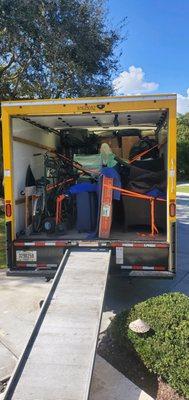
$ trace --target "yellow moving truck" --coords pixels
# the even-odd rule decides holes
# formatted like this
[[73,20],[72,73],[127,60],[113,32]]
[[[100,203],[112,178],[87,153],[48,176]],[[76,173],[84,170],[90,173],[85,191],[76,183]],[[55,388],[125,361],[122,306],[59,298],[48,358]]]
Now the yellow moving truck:
[[[157,95],[147,95],[112,97],[36,100],[21,100],[2,103],[3,148],[5,204],[7,243],[7,255],[8,275],[30,275],[53,276],[63,254],[67,248],[110,248],[112,252],[112,272],[134,276],[173,277],[175,273],[176,192],[176,94]],[[36,194],[29,189],[28,196],[25,189],[26,172],[29,165],[36,181],[44,174],[43,157],[36,157],[36,154],[54,154],[65,146],[62,138],[82,136],[83,131],[88,138],[92,135],[98,136],[100,141],[108,144],[116,155],[123,169],[132,167],[134,172],[144,169],[151,170],[152,174],[163,174],[166,187],[162,204],[151,194],[143,194],[143,198],[128,196],[132,190],[126,187],[121,193],[121,201],[113,205],[113,214],[110,235],[104,239],[98,234],[92,238],[78,231],[74,225],[65,233],[61,234],[56,231],[47,233],[40,229],[34,233],[28,221],[32,216],[33,200]],[[135,133],[140,130],[140,141],[147,137],[153,139],[158,152],[157,160],[152,160],[151,154],[139,157],[131,164],[128,160],[129,151],[136,140]],[[33,185],[32,190],[36,191]]]

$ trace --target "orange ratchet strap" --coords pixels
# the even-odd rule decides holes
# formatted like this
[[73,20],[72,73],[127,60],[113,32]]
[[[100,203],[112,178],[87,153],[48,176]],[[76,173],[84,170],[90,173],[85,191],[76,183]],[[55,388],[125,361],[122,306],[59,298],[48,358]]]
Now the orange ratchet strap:
[[46,187],[46,191],[49,191],[55,188],[65,184],[73,182],[75,180],[72,178],[68,178],[70,179],[67,179],[56,184],[48,184]]
[[127,162],[130,164],[139,158],[148,153],[152,150],[157,147],[157,148],[161,149],[160,148],[165,144],[167,143],[165,142],[159,145],[160,144],[157,144],[155,145],[149,149],[142,152],[135,156],[130,160]]
[[155,198],[151,196],[142,194],[135,192],[134,192],[114,186],[104,185],[110,189],[114,190],[119,191],[124,195],[130,197],[142,199],[150,201],[151,217],[151,236],[155,236],[154,235],[159,233],[157,228],[155,224],[155,203],[156,199],[158,201],[166,202],[166,199],[159,198]]

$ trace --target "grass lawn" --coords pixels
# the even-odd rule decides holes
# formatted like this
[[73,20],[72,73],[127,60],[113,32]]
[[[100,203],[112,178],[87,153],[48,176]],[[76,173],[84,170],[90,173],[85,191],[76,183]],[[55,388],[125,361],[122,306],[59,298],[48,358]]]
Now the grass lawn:
[[177,188],[177,192],[189,193],[189,185],[185,186],[187,185],[178,185]]
[[5,228],[4,215],[5,214],[0,211],[0,269],[6,267],[6,263],[5,248]]

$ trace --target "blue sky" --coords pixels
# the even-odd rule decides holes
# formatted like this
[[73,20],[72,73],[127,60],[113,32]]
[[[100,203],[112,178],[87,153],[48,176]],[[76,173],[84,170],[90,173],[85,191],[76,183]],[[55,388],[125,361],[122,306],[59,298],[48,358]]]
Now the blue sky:
[[[187,91],[189,87],[189,0],[108,0],[107,2],[110,14],[109,17],[110,21],[116,26],[124,16],[127,16],[127,25],[125,29],[128,33],[126,42],[122,44],[123,54],[120,60],[120,73],[127,72],[120,76],[122,84],[126,78],[126,86],[122,85],[120,90],[120,81],[118,82],[119,86],[118,93],[125,92],[128,86],[130,91],[137,92],[137,85],[134,84],[134,78],[139,84],[139,91],[150,93],[159,92],[163,93],[170,92],[179,93],[182,110],[184,112],[184,107],[189,107],[189,90]],[[133,83],[129,85],[130,75]],[[135,69],[128,70],[132,65]]]

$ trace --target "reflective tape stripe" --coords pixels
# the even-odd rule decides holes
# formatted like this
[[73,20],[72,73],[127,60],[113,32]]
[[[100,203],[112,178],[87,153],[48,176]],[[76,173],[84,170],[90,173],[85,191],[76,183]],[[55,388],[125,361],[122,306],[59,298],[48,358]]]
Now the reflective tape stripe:
[[123,248],[124,247],[133,248],[168,248],[169,246],[169,244],[167,243],[141,243],[137,242],[139,243],[122,243]]
[[34,242],[34,245],[37,247],[44,247],[45,246],[45,242],[41,241],[36,241],[38,242]]
[[23,247],[25,245],[24,242],[15,242],[14,245],[16,247]]
[[[68,244],[72,245],[72,243],[70,243],[62,241],[56,241],[52,242],[44,241],[37,241],[35,242],[15,242],[14,245],[16,247],[48,247],[64,247],[70,245]],[[76,244],[75,241],[74,244]]]
[[157,271],[165,270],[167,269],[163,266],[156,266],[153,268]]
[[[64,247],[68,245],[68,243],[69,242],[57,241],[55,243],[56,248],[57,247]],[[78,243],[74,242],[73,243],[69,243],[71,245],[75,245]]]
[[[121,247],[123,246],[123,243],[121,242],[111,242],[113,243],[110,242],[109,244],[112,248]],[[104,245],[107,245],[105,242]]]
[[66,241],[59,240],[55,241],[45,241],[23,242],[14,242],[14,246],[17,247],[67,247],[72,246],[95,247],[110,247],[114,248],[118,247],[133,248],[169,248],[169,244],[167,243],[147,243],[139,242],[131,243],[119,242],[115,242],[107,241],[109,242],[99,241],[84,241],[86,240],[78,241]]
[[21,268],[31,267],[34,268],[56,268],[57,266],[57,264],[53,264],[39,263],[18,263],[17,262],[16,267]]
[[149,270],[162,271],[166,270],[166,267],[162,266],[142,266],[138,265],[126,266],[122,265],[124,266],[121,266],[121,269],[126,270]]

